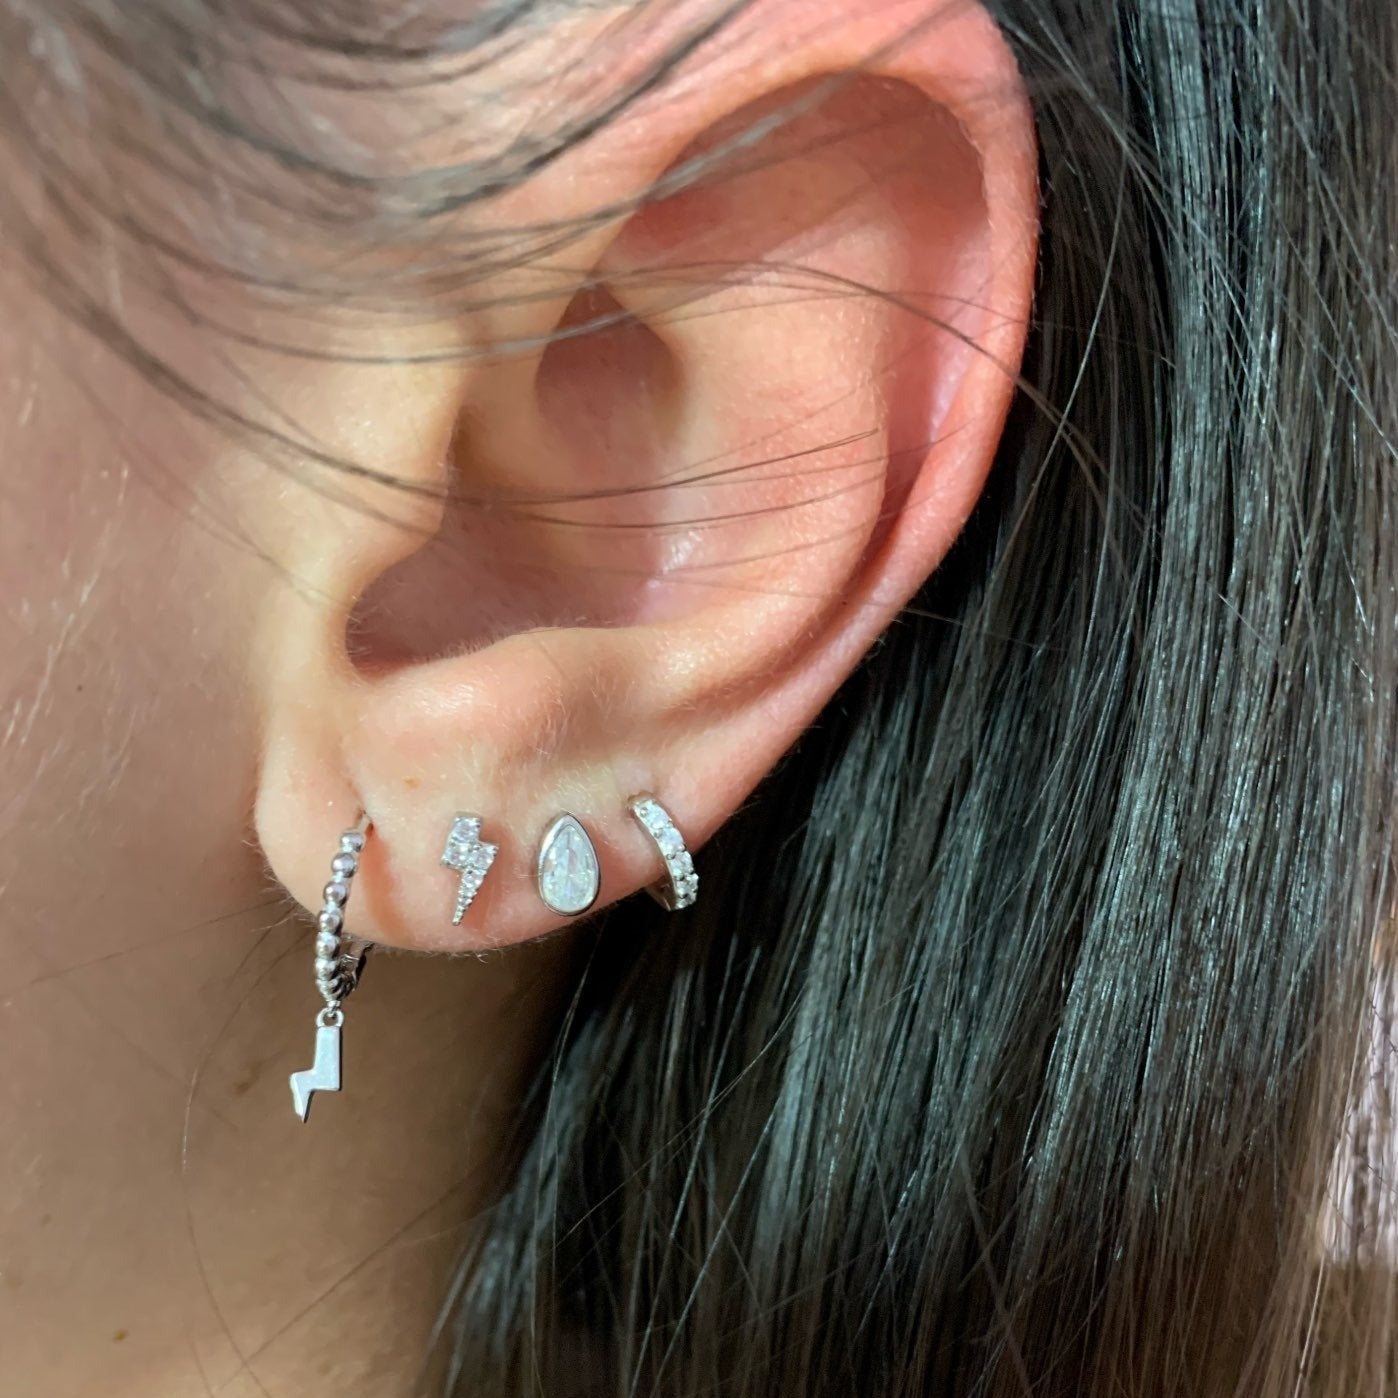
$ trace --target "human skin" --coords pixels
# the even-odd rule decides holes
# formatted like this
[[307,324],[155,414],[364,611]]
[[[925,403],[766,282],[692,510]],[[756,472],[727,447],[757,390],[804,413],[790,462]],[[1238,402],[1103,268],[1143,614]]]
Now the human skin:
[[[989,469],[1028,315],[1035,212],[1032,133],[1004,44],[978,8],[960,7],[885,64],[897,94],[826,104],[772,170],[716,188],[592,230],[540,282],[502,274],[489,313],[451,325],[463,346],[540,341],[577,311],[578,266],[599,268],[632,315],[582,353],[473,355],[431,368],[288,360],[166,316],[133,283],[122,312],[168,360],[225,402],[296,421],[320,448],[393,477],[401,488],[283,467],[190,414],[62,312],[17,256],[0,259],[0,689],[5,701],[0,827],[0,1346],[9,1393],[112,1398],[406,1393],[467,1218],[484,1201],[523,1079],[567,989],[573,941],[531,893],[532,834],[546,812],[579,807],[594,825],[605,860],[604,903],[631,895],[655,877],[652,851],[626,820],[620,798],[642,784],[660,789],[696,846],[745,798],[946,551]],[[688,90],[638,113],[480,215],[510,228],[634,198],[725,117],[856,62],[921,15],[921,7],[870,2],[838,24],[777,0],[757,5]],[[661,549],[622,504],[605,520],[462,522],[442,510],[443,471],[468,470],[473,488],[550,493],[616,482],[617,463],[664,478],[710,456],[784,455],[843,440],[820,492],[796,473],[767,474],[727,496],[688,496],[683,509],[738,517],[720,531],[665,527]],[[315,1007],[309,922],[335,841],[363,804],[376,818],[349,923],[389,949],[482,953],[455,957],[374,953],[363,989],[346,1005],[346,1090],[295,1120],[285,1075],[310,1061]],[[809,298],[794,308],[749,283],[715,297],[716,314],[683,319],[637,268],[771,256],[865,284],[961,293],[975,314],[947,335],[878,301]],[[366,332],[324,315],[301,322],[196,276],[183,287],[227,325],[406,353],[425,346],[426,301]],[[435,865],[446,816],[479,808],[502,830],[500,869],[463,929],[448,924],[452,876]],[[490,616],[461,617],[463,541],[510,579]],[[537,34],[528,62],[559,72],[596,41],[603,14]],[[38,203],[27,206],[58,259],[86,256]],[[468,467],[451,455],[464,418],[474,434]],[[854,131],[874,102],[876,133]]]
[[[239,664],[253,647],[256,614],[286,582],[266,560],[204,519],[194,485],[150,464],[217,458],[218,446],[186,428],[156,392],[59,317],[43,297],[10,278],[3,281],[4,324],[27,332],[0,338],[0,455],[9,466],[0,517],[5,712],[0,1023],[0,1334],[5,1393],[102,1396],[371,1392],[375,1376],[411,1373],[501,1113],[509,1111],[528,1034],[566,948],[559,942],[504,961],[378,959],[350,1019],[346,1068],[351,1088],[302,1128],[290,1111],[286,1074],[309,1060],[314,1009],[309,936],[269,877],[248,827],[258,748],[257,714]],[[114,431],[90,427],[110,411]]]

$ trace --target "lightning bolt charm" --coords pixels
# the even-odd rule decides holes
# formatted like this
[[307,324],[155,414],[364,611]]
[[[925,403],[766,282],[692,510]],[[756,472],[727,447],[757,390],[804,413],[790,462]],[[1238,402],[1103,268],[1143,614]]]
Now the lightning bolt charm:
[[304,1124],[307,1119],[313,1094],[318,1091],[325,1092],[339,1092],[341,1085],[341,1013],[337,1010],[324,1012],[318,1019],[314,1062],[312,1068],[294,1073],[289,1077],[295,1110]]

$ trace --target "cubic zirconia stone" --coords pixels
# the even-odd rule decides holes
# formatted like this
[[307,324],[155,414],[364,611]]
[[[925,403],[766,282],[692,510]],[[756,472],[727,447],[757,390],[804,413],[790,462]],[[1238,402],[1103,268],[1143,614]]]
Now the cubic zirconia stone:
[[589,836],[579,821],[569,814],[556,820],[546,835],[539,857],[538,876],[540,895],[547,906],[560,915],[571,916],[584,912],[596,899],[600,884],[600,870],[595,849]]

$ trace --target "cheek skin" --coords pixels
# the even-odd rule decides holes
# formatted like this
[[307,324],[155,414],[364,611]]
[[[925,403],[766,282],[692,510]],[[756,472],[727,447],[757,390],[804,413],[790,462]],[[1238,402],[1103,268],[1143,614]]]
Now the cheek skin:
[[[6,1393],[102,1394],[104,1398],[186,1398],[190,1394],[361,1392],[362,1352],[377,1355],[383,1372],[412,1373],[424,1350],[444,1275],[517,1104],[534,1037],[571,948],[565,939],[493,965],[408,960],[375,965],[372,993],[355,1002],[354,1088],[307,1131],[292,1123],[285,1075],[303,1063],[314,1004],[305,931],[289,927],[247,830],[261,727],[251,685],[253,620],[294,584],[235,531],[256,516],[251,483],[269,484],[212,436],[199,437],[173,406],[32,298],[19,302],[0,276],[0,800],[0,1344]],[[209,349],[193,341],[163,350],[186,367]],[[277,515],[283,483],[273,477],[266,510]],[[334,1178],[353,1187],[306,1190],[305,1181]],[[455,1129],[470,1102],[470,1131]]]
[[146,943],[231,910],[246,896],[249,858],[230,819],[229,795],[250,781],[251,717],[221,658],[239,652],[234,603],[253,563],[210,530],[210,494],[192,473],[208,456],[181,426],[176,411],[102,349],[82,339],[33,296],[6,324],[26,331],[0,342],[0,553],[5,562],[0,620],[0,702],[6,737],[0,753],[0,860],[1,936],[42,973],[63,971]]
[[[213,529],[219,456],[210,441],[196,441],[169,404],[30,294],[4,286],[0,275],[0,875],[0,1062],[0,1320],[0,1353],[17,1392],[99,1392],[122,1398],[202,1391],[199,1376],[170,1366],[190,1363],[188,1336],[216,1331],[189,1251],[180,1139],[207,1114],[193,1087],[259,949],[277,911],[244,827],[257,740],[246,686],[239,674],[249,593],[270,583],[267,564]],[[169,1371],[171,1387],[153,1386],[149,1375]],[[63,1317],[84,1319],[65,1335]]]

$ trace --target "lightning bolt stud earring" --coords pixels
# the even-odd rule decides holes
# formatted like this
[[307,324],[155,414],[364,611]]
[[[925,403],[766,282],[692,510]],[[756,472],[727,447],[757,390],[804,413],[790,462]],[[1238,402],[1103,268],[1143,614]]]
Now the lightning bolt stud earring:
[[359,983],[369,942],[347,936],[344,930],[344,911],[371,824],[367,814],[341,836],[339,848],[331,863],[331,879],[324,888],[324,905],[318,918],[314,968],[317,988],[325,1003],[316,1016],[317,1033],[313,1067],[290,1075],[294,1110],[303,1122],[307,1119],[313,1094],[341,1090],[341,1031],[344,1019],[342,1003]]
[[467,813],[458,813],[454,818],[440,863],[455,870],[460,874],[452,921],[453,925],[459,925],[478,892],[498,853],[498,846],[481,840],[482,821],[480,817]]

